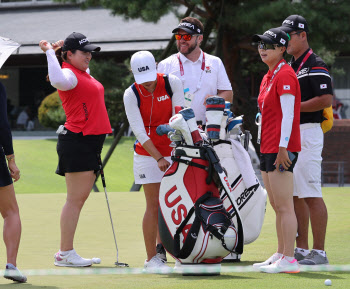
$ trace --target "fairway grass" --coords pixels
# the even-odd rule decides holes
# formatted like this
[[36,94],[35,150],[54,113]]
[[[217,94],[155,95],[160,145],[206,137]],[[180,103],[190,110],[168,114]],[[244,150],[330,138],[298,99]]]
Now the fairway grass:
[[[63,288],[174,288],[242,288],[246,289],[265,288],[298,289],[324,288],[324,279],[332,279],[332,288],[350,288],[350,272],[305,272],[297,274],[267,274],[255,272],[249,273],[227,273],[212,277],[185,277],[177,274],[161,275],[116,275],[112,274],[104,275],[46,276],[28,276],[28,284],[13,284],[8,280],[0,278],[0,288],[46,288],[50,289]],[[59,247],[59,221],[61,209],[65,201],[66,195],[62,193],[43,194],[21,194],[17,195],[20,208],[23,230],[18,261],[18,265],[21,270],[34,269],[56,269],[63,273],[66,269],[53,266],[54,256]],[[114,266],[116,259],[116,252],[104,193],[92,193],[83,209],[75,238],[75,248],[80,255],[86,258],[101,257],[102,263],[91,268],[108,268],[112,270],[125,270]],[[119,249],[119,261],[128,263],[132,267],[141,268],[146,257],[141,227],[145,204],[143,192],[109,192],[109,198]],[[324,188],[324,196],[328,207],[329,219],[326,242],[326,248],[329,260],[332,265],[350,264],[350,212],[349,208],[350,198],[350,188]],[[254,262],[264,260],[276,251],[276,238],[273,212],[269,204],[260,237],[254,242],[246,246],[241,262],[236,265],[249,266]],[[4,269],[5,263],[5,249],[3,243],[0,243],[0,256]],[[174,266],[174,262],[170,256],[169,266]],[[69,268],[68,272],[76,268]]]

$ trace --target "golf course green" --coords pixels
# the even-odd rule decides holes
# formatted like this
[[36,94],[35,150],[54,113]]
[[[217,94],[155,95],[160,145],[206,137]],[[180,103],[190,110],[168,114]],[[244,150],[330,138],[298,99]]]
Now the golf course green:
[[[75,250],[84,258],[101,257],[101,264],[94,265],[86,270],[107,268],[106,272],[95,270],[87,275],[78,273],[83,269],[54,267],[54,257],[59,248],[60,233],[59,226],[60,213],[66,197],[64,179],[54,174],[57,159],[54,140],[14,140],[17,163],[22,173],[22,178],[15,186],[22,222],[22,236],[18,259],[18,268],[25,272],[37,272],[29,276],[27,284],[14,284],[10,281],[0,277],[0,288],[46,288],[50,289],[63,288],[199,288],[242,288],[246,289],[265,288],[306,288],[323,288],[325,279],[332,279],[332,288],[350,288],[350,272],[302,272],[298,274],[267,274],[256,272],[224,273],[219,276],[205,276],[189,277],[178,274],[157,275],[153,274],[116,274],[128,269],[118,268],[113,264],[117,261],[116,251],[104,192],[96,193],[92,192],[82,211],[75,238]],[[142,268],[146,257],[141,226],[145,205],[144,192],[128,192],[133,180],[132,171],[132,139],[124,138],[105,169],[108,194],[119,250],[119,261],[127,263],[133,268]],[[331,265],[350,265],[350,188],[325,187],[323,191],[328,210],[329,217],[326,240],[326,250]],[[273,210],[268,203],[263,228],[258,239],[245,247],[241,263],[226,264],[222,266],[246,266],[251,269],[252,263],[266,259],[275,252],[277,244]],[[0,242],[0,256],[4,269],[6,262],[4,242]],[[168,258],[170,268],[174,266],[174,259]],[[43,269],[40,271],[27,271],[33,269]],[[107,141],[106,149],[112,141]],[[0,219],[1,227],[4,222]],[[119,183],[124,184],[118,187]]]

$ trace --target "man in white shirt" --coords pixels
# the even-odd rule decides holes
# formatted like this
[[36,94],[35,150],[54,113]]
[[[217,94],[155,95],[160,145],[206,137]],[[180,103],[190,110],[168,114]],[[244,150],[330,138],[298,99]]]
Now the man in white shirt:
[[205,114],[205,100],[209,97],[215,95],[222,97],[227,101],[232,102],[233,96],[232,88],[224,66],[220,58],[203,52],[199,47],[203,39],[203,25],[198,19],[191,17],[185,17],[180,23],[172,32],[177,40],[176,42],[179,53],[172,55],[159,63],[157,69],[159,73],[173,74],[181,79],[184,88],[185,100],[185,106],[190,107],[194,110],[197,121],[201,121],[204,125],[206,121]]

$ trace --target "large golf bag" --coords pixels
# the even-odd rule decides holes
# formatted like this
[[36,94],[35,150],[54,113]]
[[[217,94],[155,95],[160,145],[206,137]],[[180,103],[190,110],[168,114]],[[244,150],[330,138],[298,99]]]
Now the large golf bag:
[[[181,145],[176,147],[171,167],[167,170],[161,182],[159,200],[159,211],[158,220],[160,237],[163,245],[168,252],[182,263],[220,263],[225,256],[232,252],[240,254],[243,252],[243,246],[244,242],[242,221],[237,206],[229,195],[230,187],[226,176],[212,147],[208,145],[198,146],[191,146]],[[222,188],[220,198],[219,188]]]

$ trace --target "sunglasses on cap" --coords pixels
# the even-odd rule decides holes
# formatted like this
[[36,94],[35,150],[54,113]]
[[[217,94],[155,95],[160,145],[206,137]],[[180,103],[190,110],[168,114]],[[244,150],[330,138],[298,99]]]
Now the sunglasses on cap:
[[278,44],[269,44],[262,42],[258,42],[258,49],[267,50],[275,50],[276,47],[278,47]]
[[200,34],[175,34],[175,39],[177,40],[181,40],[182,37],[185,41],[190,41],[192,38],[192,36],[196,36]]

